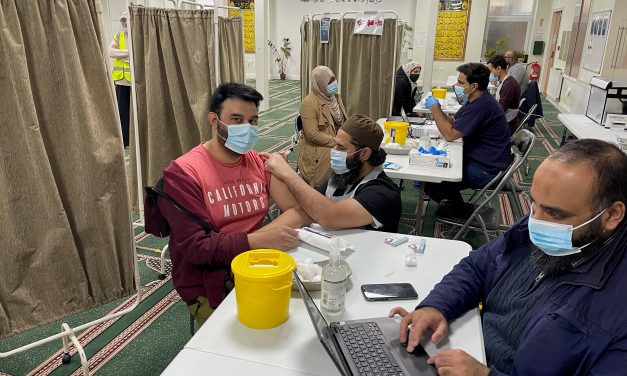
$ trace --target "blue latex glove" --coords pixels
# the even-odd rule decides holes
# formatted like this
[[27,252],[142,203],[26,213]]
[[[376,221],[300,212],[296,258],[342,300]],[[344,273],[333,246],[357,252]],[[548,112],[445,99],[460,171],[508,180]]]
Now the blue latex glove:
[[440,106],[440,105],[439,101],[435,98],[431,96],[429,96],[425,101],[425,107],[426,109],[430,109],[435,105]]

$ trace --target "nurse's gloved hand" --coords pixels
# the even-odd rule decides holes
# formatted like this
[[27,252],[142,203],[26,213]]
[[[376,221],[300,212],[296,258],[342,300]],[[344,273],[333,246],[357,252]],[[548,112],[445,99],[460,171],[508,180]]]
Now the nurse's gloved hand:
[[440,105],[439,101],[435,98],[431,96],[429,96],[425,101],[425,108],[427,109],[431,109],[434,105],[440,106]]

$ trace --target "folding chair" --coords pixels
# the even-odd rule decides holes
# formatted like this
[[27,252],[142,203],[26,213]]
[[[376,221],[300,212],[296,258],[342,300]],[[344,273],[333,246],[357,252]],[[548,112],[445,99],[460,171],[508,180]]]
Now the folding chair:
[[[300,115],[297,115],[294,124],[295,133],[292,137],[292,144],[289,150],[291,152],[290,153],[294,151],[294,147],[297,145],[300,138],[303,127],[302,123],[302,119]],[[294,168],[297,173],[299,172],[298,166],[297,162]]]
[[474,209],[471,215],[467,218],[460,218],[455,215],[456,209],[455,204],[448,200],[441,201],[435,212],[435,222],[447,224],[461,229],[454,234],[453,240],[459,240],[469,229],[481,231],[484,235],[486,242],[490,241],[490,232],[495,233],[499,228],[499,221],[500,217],[499,210],[490,206],[490,205],[496,198],[515,172],[527,158],[535,142],[535,135],[528,130],[522,129],[513,135],[511,141],[511,147],[514,159],[510,166],[505,170],[501,172],[476,194],[471,197],[467,203],[472,205]]
[[[522,129],[527,122],[531,116],[534,116],[534,112],[537,106],[537,104],[533,104],[529,109],[527,113],[525,115],[522,111],[521,114],[524,114],[524,116],[520,122],[520,124],[513,136],[512,134],[511,140],[513,140],[514,136],[515,135]],[[525,160],[525,175],[528,176],[529,172],[529,165],[527,160]]]

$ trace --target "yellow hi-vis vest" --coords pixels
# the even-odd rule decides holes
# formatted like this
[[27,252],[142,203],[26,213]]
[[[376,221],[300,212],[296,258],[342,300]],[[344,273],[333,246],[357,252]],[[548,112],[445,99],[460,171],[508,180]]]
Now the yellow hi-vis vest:
[[[120,59],[115,58],[113,63],[113,67],[112,76],[114,81],[118,81],[124,79],[129,82],[131,82],[130,64]],[[114,40],[118,41],[118,47],[121,51],[126,49],[125,40],[125,32],[121,32],[114,36]]]

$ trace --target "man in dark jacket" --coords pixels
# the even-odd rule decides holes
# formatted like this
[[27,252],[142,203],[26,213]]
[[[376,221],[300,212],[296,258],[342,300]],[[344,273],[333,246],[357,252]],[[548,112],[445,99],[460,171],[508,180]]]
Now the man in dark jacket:
[[448,323],[483,302],[483,332],[488,368],[459,349],[442,350],[428,360],[443,375],[604,375],[624,373],[627,368],[627,229],[625,223],[625,208],[627,201],[627,156],[614,145],[599,140],[583,139],[566,144],[543,162],[536,172],[531,191],[533,203],[530,215],[523,218],[502,236],[472,252],[457,265],[409,315],[403,308],[395,308],[389,313],[402,315],[400,341],[408,341],[407,351],[413,351],[425,330],[433,330],[431,340],[438,344],[446,334]]

